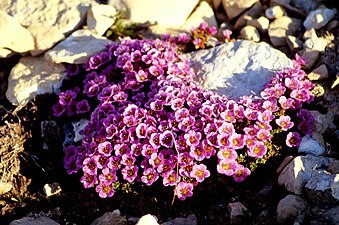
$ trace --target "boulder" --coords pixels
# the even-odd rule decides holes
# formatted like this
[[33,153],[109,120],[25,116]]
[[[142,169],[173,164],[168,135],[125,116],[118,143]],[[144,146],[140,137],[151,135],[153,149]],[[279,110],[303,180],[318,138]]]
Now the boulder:
[[262,32],[267,31],[267,30],[269,26],[269,21],[266,17],[262,16],[261,17],[247,21],[247,25],[250,25],[255,27],[260,31]]
[[259,0],[222,0],[222,3],[227,15],[230,20],[236,17],[249,8],[254,4],[257,2],[259,2]]
[[298,151],[299,153],[303,153],[317,155],[322,155],[325,151],[325,147],[321,145],[318,141],[313,138],[312,139],[309,135],[305,135],[302,139],[299,146]]
[[118,12],[116,10],[113,6],[109,5],[105,5],[101,4],[103,5],[97,5],[93,6],[88,10],[87,17],[87,29],[91,30],[91,31],[100,36],[102,36],[106,31],[108,29],[113,25],[116,19],[116,16]]
[[277,219],[278,223],[283,224],[297,224],[294,222],[297,222],[302,223],[304,219],[306,213],[307,207],[307,202],[299,196],[290,194],[281,200],[279,202],[277,208]]
[[265,10],[265,16],[269,19],[276,19],[282,17],[284,15],[284,11],[282,7],[278,5],[275,5],[275,6],[268,8]]
[[313,50],[321,52],[324,52],[327,45],[328,45],[328,41],[324,38],[312,37],[308,39],[307,39],[304,44],[305,49]]
[[20,219],[12,221],[10,224],[11,225],[58,225],[60,224],[56,222],[48,217],[44,217],[44,216],[42,217],[35,218],[29,217],[24,217]]
[[300,29],[302,21],[298,19],[285,16],[276,19],[272,22],[270,23],[269,27],[268,32],[270,39],[270,40],[274,46],[281,46],[286,44],[286,37],[289,35],[293,35]]
[[315,63],[316,63],[320,56],[320,52],[316,50],[311,50],[305,49],[307,50],[302,53],[302,57],[306,59],[306,63],[303,67],[303,68],[308,69],[312,68]]
[[321,8],[320,8],[310,12],[307,16],[303,24],[306,29],[307,30],[313,28],[317,30],[325,26],[336,14],[336,9],[330,9],[323,7]]
[[286,42],[288,46],[291,51],[295,51],[300,50],[303,46],[303,42],[299,39],[294,36],[290,35],[288,35],[286,39]]

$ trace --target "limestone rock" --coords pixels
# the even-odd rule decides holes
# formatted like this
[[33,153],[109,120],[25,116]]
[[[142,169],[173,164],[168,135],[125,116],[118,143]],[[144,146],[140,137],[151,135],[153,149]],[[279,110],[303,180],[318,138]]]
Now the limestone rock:
[[35,57],[29,57],[22,57],[19,62],[14,66],[10,73],[8,80],[8,88],[6,92],[6,96],[9,101],[14,105],[23,104],[34,98],[37,94],[46,94],[57,93],[62,84],[62,82],[65,76],[65,67],[60,64],[56,64],[46,61],[43,56]]
[[328,167],[332,161],[335,161],[331,158],[319,157],[311,155],[307,155],[305,156],[298,156],[292,160],[290,164],[286,166],[282,172],[279,176],[278,180],[278,184],[284,186],[286,190],[295,194],[300,195],[303,191],[304,186],[308,182],[311,177],[313,170],[324,167]]
[[31,33],[34,39],[35,45],[34,49],[30,51],[31,55],[35,56],[40,54],[48,50],[52,47],[57,43],[65,38],[64,34],[56,27],[50,27],[34,24],[32,24],[27,28]]
[[287,58],[285,54],[271,47],[266,43],[254,43],[250,41],[242,40],[241,41],[231,42],[223,44],[211,49],[202,50],[186,54],[191,61],[191,66],[197,74],[196,80],[206,89],[210,89],[222,95],[226,95],[236,99],[244,95],[256,95],[258,96],[263,87],[271,78],[274,74],[273,71],[292,66],[291,60]]
[[213,26],[217,28],[218,26],[213,10],[209,4],[205,1],[201,1],[199,5],[197,7],[189,17],[186,21],[182,27],[185,30],[190,31],[192,27],[198,27],[202,21],[208,23],[209,26]]
[[287,45],[288,45],[290,50],[292,51],[296,51],[301,49],[303,45],[303,42],[299,39],[294,36],[290,35],[288,35],[286,39]]
[[192,215],[188,215],[185,219],[185,217],[180,217],[175,219],[161,224],[162,225],[198,225],[197,220],[194,214],[190,214]]
[[127,15],[131,21],[143,23],[147,21],[152,22],[157,22],[157,24],[170,27],[179,27],[183,25],[186,20],[198,3],[198,0],[184,0],[186,1],[178,0],[165,1],[153,0],[121,0],[126,5],[127,9]]
[[10,225],[58,225],[60,224],[56,222],[48,217],[42,217],[36,218],[28,217],[24,217],[22,218],[11,222]]
[[292,5],[303,10],[304,12],[308,13],[317,8],[319,4],[317,0],[292,0]]
[[304,45],[306,49],[315,50],[315,51],[324,52],[327,45],[328,45],[328,41],[326,39],[322,38],[315,37],[311,37],[305,41]]
[[320,65],[320,66],[316,68],[308,74],[308,79],[309,79],[313,81],[321,80],[329,78],[329,76],[327,68],[325,64],[324,64]]
[[96,5],[91,7],[88,11],[87,16],[87,28],[98,35],[101,36],[105,33],[107,29],[111,27],[114,23],[116,19],[117,12],[115,8],[113,6],[109,5]]
[[284,198],[278,203],[277,210],[277,219],[278,223],[283,224],[293,224],[293,222],[298,222],[295,220],[299,220],[297,221],[301,223],[304,218],[307,208],[307,202],[299,196],[290,194]]
[[55,195],[61,192],[62,190],[59,183],[55,182],[51,184],[45,184],[43,188],[44,194],[48,197]]
[[91,223],[91,225],[127,225],[128,223],[128,222],[125,216],[121,216],[120,212],[119,210],[115,210],[112,212],[108,212],[106,213],[102,216],[98,218]]
[[251,40],[255,42],[259,42],[260,40],[260,35],[257,29],[253,26],[248,25],[241,29],[240,34],[240,38],[247,40]]
[[282,17],[284,15],[284,11],[282,7],[278,5],[275,5],[275,6],[268,8],[265,10],[265,16],[269,19],[276,19]]
[[85,136],[80,134],[80,131],[84,129],[87,125],[89,121],[90,120],[85,119],[81,119],[80,121],[76,122],[72,122],[73,130],[75,135],[74,140],[74,142],[77,142],[82,140]]
[[[32,36],[30,32],[19,24],[14,18],[10,16],[6,13],[4,11],[0,10],[0,30],[1,35],[0,42],[0,48],[6,48],[14,51],[19,53],[23,53],[28,51],[34,49],[34,41]],[[1,10],[1,2],[0,4],[0,8]],[[6,57],[9,54],[5,54]]]
[[292,18],[285,16],[279,18],[274,20],[269,26],[268,33],[271,41],[274,46],[281,46],[286,44],[286,36],[290,35],[294,35],[300,28],[301,24],[301,20],[294,18]]
[[261,17],[247,21],[247,25],[253,26],[257,28],[259,31],[263,32],[267,30],[269,26],[269,21],[266,17],[262,16]]
[[310,135],[305,135],[302,139],[299,146],[298,151],[299,153],[303,153],[317,155],[321,155],[325,152],[325,148],[317,141],[309,136]]
[[306,63],[303,67],[306,69],[309,69],[316,63],[320,56],[320,52],[315,50],[307,50],[303,52],[302,57],[304,57],[306,59]]
[[96,54],[104,50],[105,50],[105,45],[112,42],[106,38],[100,37],[94,34],[87,30],[77,30],[70,36],[61,42],[52,49],[45,53],[45,58],[56,63],[62,63],[79,64],[86,63],[92,55]]
[[241,15],[237,20],[234,26],[234,29],[239,30],[244,26],[246,25],[247,21],[252,20],[250,19],[259,17],[263,9],[262,4],[259,2],[257,2],[248,10]]
[[313,130],[321,134],[322,134],[328,129],[333,129],[333,131],[336,127],[334,123],[333,124],[334,118],[334,114],[331,112],[325,113],[327,114],[322,114],[319,112],[315,110],[310,111],[310,112],[314,118],[315,122],[314,120]]
[[248,209],[240,202],[235,202],[233,203],[229,203],[228,205],[228,209],[230,216],[230,224],[247,224],[250,217],[250,213]]
[[325,8],[320,8],[310,12],[307,17],[303,23],[303,24],[306,29],[307,30],[312,28],[316,29],[316,30],[321,28],[327,24],[336,14],[336,9],[330,9],[323,7]]
[[88,8],[91,4],[95,4],[95,1],[89,0],[42,0],[38,1],[24,0],[18,0],[14,1],[10,0],[2,0],[0,3],[0,9],[2,9],[12,16],[22,25],[26,27],[34,24],[44,26],[51,27],[55,27],[59,29],[63,34],[67,35],[80,26],[84,22],[85,18]]
[[249,8],[255,3],[259,1],[260,0],[222,0],[222,3],[227,15],[230,20],[236,17]]
[[136,225],[159,225],[157,221],[157,218],[149,214],[142,216]]

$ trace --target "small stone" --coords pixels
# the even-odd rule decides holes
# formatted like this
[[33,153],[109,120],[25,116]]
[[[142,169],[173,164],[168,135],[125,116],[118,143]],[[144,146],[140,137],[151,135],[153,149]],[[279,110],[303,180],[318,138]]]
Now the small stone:
[[316,33],[315,29],[311,28],[311,29],[305,31],[303,35],[303,39],[306,40],[312,38],[318,38],[318,37]]
[[84,130],[87,125],[89,121],[89,120],[83,118],[83,119],[79,120],[81,121],[76,122],[72,122],[73,129],[75,136],[73,141],[76,142],[78,142],[82,140],[85,136],[86,135],[81,135],[80,132],[82,130]]
[[[297,220],[303,219],[307,210],[307,202],[299,196],[290,194],[286,196],[286,197],[279,201],[277,208],[277,219],[278,223],[283,224],[293,224],[294,221]],[[299,221],[297,222],[301,222],[303,221]]]
[[321,80],[326,79],[330,78],[329,77],[327,68],[325,64],[322,64],[322,65],[316,68],[310,73],[308,74],[308,78],[313,81]]
[[333,174],[339,174],[339,160],[335,160],[328,166],[327,171]]
[[186,217],[187,218],[183,217],[175,218],[176,219],[160,224],[163,225],[198,225],[197,220],[194,214],[192,214]]
[[312,93],[315,97],[319,97],[324,96],[325,92],[325,90],[323,86],[319,84],[315,84],[314,89],[313,87]]
[[247,25],[253,26],[255,27],[262,32],[263,32],[267,30],[269,26],[269,20],[265,17],[262,16],[256,19],[252,19],[248,21],[247,20]]
[[82,64],[88,62],[89,58],[93,55],[98,53],[106,49],[105,45],[106,45],[112,42],[106,38],[100,37],[87,30],[77,30],[71,35],[63,41],[61,42],[52,49],[45,53],[45,58],[56,63]]
[[56,222],[48,217],[43,216],[41,217],[36,218],[28,217],[24,217],[20,219],[12,221],[9,225],[58,225],[60,224]]
[[315,120],[313,124],[313,130],[321,134],[325,133],[326,130],[333,130],[337,127],[336,126],[333,122],[334,120],[334,114],[331,112],[329,112],[325,114],[321,114],[320,112],[313,110],[310,111],[310,112]]
[[306,60],[306,64],[303,67],[306,69],[310,69],[317,61],[319,59],[320,55],[319,51],[313,50],[307,50],[302,54],[302,58],[303,56]]
[[303,43],[302,41],[294,36],[290,35],[288,35],[286,40],[287,44],[288,45],[290,50],[292,51],[296,51],[302,49]]
[[0,42],[0,48],[3,48],[12,50],[16,52],[21,53],[27,52],[30,50],[34,49],[34,41],[32,36],[30,32],[19,24],[15,19],[6,13],[4,11],[0,10],[0,31],[1,35]]
[[277,174],[280,174],[283,170],[295,157],[293,156],[286,156],[280,165],[277,170]]
[[88,10],[87,17],[87,28],[97,35],[102,36],[106,31],[108,29],[113,25],[116,19],[116,16],[118,12],[116,10],[113,6],[109,5],[105,5],[101,4],[103,5],[97,5],[93,6]]
[[251,40],[255,42],[259,42],[260,40],[260,35],[258,31],[254,26],[250,26],[248,25],[241,29],[240,34],[240,38],[247,40]]
[[319,155],[317,156],[324,154],[325,150],[325,149],[319,142],[312,138],[308,135],[305,135],[302,139],[299,146],[298,151],[300,153],[304,153],[308,154]]
[[48,197],[55,195],[61,192],[62,190],[59,183],[57,182],[55,182],[51,184],[45,184],[43,188],[44,194]]
[[248,224],[249,220],[249,219],[251,216],[251,215],[248,209],[240,202],[235,202],[233,203],[229,203],[228,205],[228,209],[230,216],[230,224]]
[[320,52],[324,52],[327,45],[328,45],[328,41],[327,40],[323,38],[319,38],[311,37],[305,41],[304,46],[306,49],[319,51]]
[[234,29],[239,30],[246,25],[247,21],[253,19],[251,18],[255,18],[259,17],[263,9],[262,4],[259,2],[257,2],[248,10],[241,15],[237,20],[234,26]]
[[14,186],[10,183],[2,182],[0,182],[0,196],[10,191],[11,191],[11,190],[13,187]]
[[230,0],[222,0],[222,3],[227,15],[230,20],[236,17],[257,2],[259,2],[259,0],[236,0],[238,1]]
[[329,31],[336,29],[339,25],[339,21],[338,20],[334,20],[330,22],[327,24],[327,30],[331,30]]
[[303,24],[306,29],[307,30],[312,28],[316,29],[316,30],[321,28],[327,24],[336,14],[336,9],[330,9],[323,7],[325,8],[320,8],[316,10],[310,12],[305,20]]
[[157,218],[149,214],[142,216],[136,225],[159,225],[157,221]]
[[292,35],[296,33],[300,28],[301,24],[301,20],[284,16],[274,20],[269,26],[268,33],[271,41],[274,46],[281,46],[286,44],[286,38],[288,35]]
[[121,214],[119,210],[115,210],[112,212],[108,212],[106,213],[102,216],[94,220],[91,224],[92,225],[127,225],[128,223],[127,219],[125,216],[121,216]]
[[271,7],[266,9],[265,12],[265,16],[269,19],[276,19],[282,17],[284,15],[284,11],[282,7],[278,5]]
[[319,4],[317,0],[292,0],[292,5],[293,5],[298,8],[302,9],[304,12],[308,13],[317,8]]

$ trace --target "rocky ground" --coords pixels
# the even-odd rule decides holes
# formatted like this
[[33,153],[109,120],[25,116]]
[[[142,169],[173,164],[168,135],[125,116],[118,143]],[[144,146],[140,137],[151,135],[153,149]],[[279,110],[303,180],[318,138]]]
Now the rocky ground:
[[[41,1],[33,2],[25,0],[14,1],[6,0],[0,2],[0,30],[2,35],[0,44],[0,224],[161,224],[165,225],[184,224],[190,225],[199,224],[339,224],[339,31],[339,10],[337,1],[297,0],[213,0],[208,1],[190,0],[172,0],[164,3],[154,0],[113,0],[97,2],[93,0]],[[130,36],[134,38],[153,38],[160,34],[169,33],[189,32],[191,27],[199,25],[203,21],[218,28],[218,36],[210,42],[216,47],[194,52],[188,55],[197,74],[204,82],[205,87],[235,98],[253,92],[258,93],[260,89],[269,79],[273,71],[289,66],[296,53],[308,59],[304,69],[314,85],[315,100],[309,107],[315,119],[312,135],[305,137],[297,151],[287,151],[259,168],[243,183],[238,184],[216,177],[211,179],[195,192],[194,196],[184,201],[173,200],[173,191],[160,186],[148,187],[136,186],[116,194],[110,199],[100,199],[94,190],[86,190],[82,186],[77,175],[67,175],[63,165],[63,144],[78,135],[76,125],[69,121],[58,120],[52,114],[52,107],[57,100],[57,94],[65,78],[65,65],[85,63],[90,56],[103,50],[105,45],[118,37]],[[232,41],[224,43],[222,32],[225,28],[232,31]],[[232,87],[220,85],[217,79],[227,80]]]

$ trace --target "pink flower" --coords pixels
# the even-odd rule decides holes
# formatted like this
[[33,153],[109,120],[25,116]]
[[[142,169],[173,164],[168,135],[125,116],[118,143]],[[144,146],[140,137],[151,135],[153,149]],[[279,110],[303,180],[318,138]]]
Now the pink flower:
[[175,194],[178,196],[179,200],[184,200],[188,197],[191,197],[193,194],[193,184],[184,182],[185,181],[180,181],[175,189]]
[[138,168],[139,167],[135,165],[133,166],[127,166],[122,169],[121,172],[124,179],[131,183],[132,182],[134,181],[137,176]]
[[221,159],[218,164],[217,167],[217,171],[221,174],[225,174],[227,176],[232,176],[237,167],[237,163],[233,160],[227,159]]
[[188,130],[188,133],[184,135],[184,137],[186,140],[187,145],[190,146],[195,146],[199,144],[201,142],[199,142],[201,138],[201,133],[199,132],[195,132],[194,130],[190,130],[189,132]]
[[238,156],[237,153],[233,148],[221,147],[218,153],[217,152],[217,157],[222,160],[223,159],[235,160],[237,157]]
[[270,139],[271,137],[271,135],[269,131],[265,129],[260,129],[257,134],[258,139],[264,142]]
[[247,168],[239,164],[238,164],[233,175],[234,180],[237,182],[241,182],[246,179],[247,176],[250,175],[250,170]]
[[206,165],[202,164],[198,165],[194,165],[190,175],[191,175],[191,177],[196,179],[198,182],[202,182],[204,179],[210,176],[210,173],[207,169]]
[[103,198],[112,197],[114,194],[114,189],[112,184],[107,184],[101,183],[95,188],[96,190],[96,192],[98,192],[100,197]]
[[235,149],[240,149],[244,147],[245,143],[243,137],[243,135],[235,133],[230,137],[229,141],[232,148],[233,147]]
[[104,142],[99,144],[98,147],[98,152],[106,156],[110,156],[113,150],[113,148],[110,142],[106,141]]
[[204,149],[202,144],[200,142],[199,145],[193,146],[190,147],[190,150],[191,148],[189,155],[190,153],[190,157],[191,156],[198,161],[203,161],[201,160],[205,159],[205,149]]
[[249,148],[247,152],[250,157],[261,158],[265,155],[267,151],[267,147],[261,142],[257,142],[255,145],[250,148]]
[[291,123],[291,118],[288,116],[280,116],[277,120],[276,118],[276,123],[280,126],[283,131],[286,131],[293,127],[294,123],[292,121]]
[[286,145],[290,147],[294,147],[294,146],[298,147],[301,141],[301,139],[299,133],[295,132],[289,132],[286,138]]
[[152,185],[159,177],[158,173],[153,168],[149,168],[147,169],[143,172],[143,176],[141,177],[141,181],[145,183],[148,186]]
[[176,171],[172,170],[168,172],[164,175],[163,180],[163,182],[164,186],[174,186],[180,181],[180,177],[177,175]]

